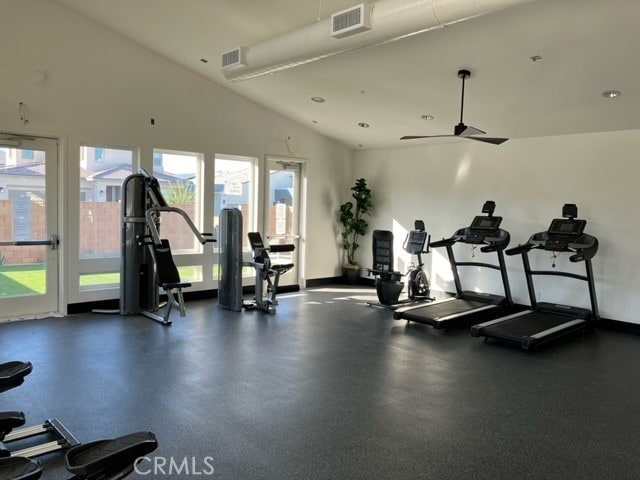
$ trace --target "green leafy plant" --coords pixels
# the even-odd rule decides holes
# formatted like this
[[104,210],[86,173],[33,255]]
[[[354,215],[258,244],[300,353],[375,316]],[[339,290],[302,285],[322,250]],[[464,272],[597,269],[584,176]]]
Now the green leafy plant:
[[175,183],[171,184],[169,192],[166,199],[168,203],[173,204],[186,204],[195,203],[195,193],[189,183],[181,180],[180,180]]
[[364,217],[371,215],[369,211],[373,206],[372,191],[367,187],[367,182],[364,178],[356,179],[355,185],[351,188],[353,201],[348,201],[340,206],[340,221],[343,227],[342,234],[342,247],[345,251],[347,264],[352,265],[357,265],[355,258],[355,253],[359,246],[358,241],[359,236],[365,235],[368,228],[368,224]]

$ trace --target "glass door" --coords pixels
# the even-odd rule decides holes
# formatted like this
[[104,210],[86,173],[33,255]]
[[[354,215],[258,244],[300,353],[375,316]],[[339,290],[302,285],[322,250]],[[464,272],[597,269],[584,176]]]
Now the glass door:
[[58,151],[57,140],[6,134],[0,134],[0,318],[19,318],[59,311],[58,268]]
[[295,285],[299,283],[300,260],[300,219],[302,172],[303,164],[300,160],[278,157],[267,157],[268,174],[266,178],[265,199],[265,228],[268,245],[285,244],[292,244],[296,247],[293,252],[270,253],[270,257],[277,263],[292,263],[296,266],[280,279],[280,285]]

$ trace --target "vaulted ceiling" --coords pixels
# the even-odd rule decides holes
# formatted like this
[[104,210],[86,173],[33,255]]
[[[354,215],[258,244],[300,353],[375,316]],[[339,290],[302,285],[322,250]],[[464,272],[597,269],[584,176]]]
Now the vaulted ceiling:
[[[221,70],[221,54],[237,47],[253,45],[318,22],[337,11],[357,4],[356,0],[54,0],[80,14],[233,91],[355,149],[407,146],[452,140],[448,139],[399,140],[402,135],[427,135],[450,134],[460,115],[460,81],[456,71],[465,67],[473,73],[466,83],[464,122],[487,132],[488,136],[518,138],[632,129],[640,129],[640,37],[636,34],[640,11],[640,0],[534,0],[389,43],[356,50],[256,78],[233,82],[226,79]],[[606,90],[619,90],[622,95],[612,99],[601,95]],[[323,97],[324,103],[313,102],[311,97]],[[461,0],[479,4],[490,0]]]

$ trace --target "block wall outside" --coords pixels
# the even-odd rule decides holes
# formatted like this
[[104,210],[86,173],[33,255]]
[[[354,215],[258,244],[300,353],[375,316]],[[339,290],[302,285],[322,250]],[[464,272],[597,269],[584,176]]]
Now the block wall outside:
[[[122,220],[121,222],[121,204],[113,202],[82,202],[80,212],[80,250],[82,255],[109,256],[120,256],[120,251]],[[162,238],[169,238],[173,251],[193,249],[195,245],[195,237],[181,216],[177,214],[162,214],[161,219],[160,232]],[[1,258],[6,265],[40,263],[45,261],[46,247],[15,247],[0,247]],[[0,200],[0,240],[10,240],[14,239],[14,220],[11,200]],[[44,207],[41,203],[33,201],[31,208],[31,239],[47,239]],[[183,209],[193,220],[195,211],[195,204],[182,204],[173,206]],[[286,231],[291,231],[293,220],[292,208],[286,207]],[[269,206],[270,225],[276,225],[276,206]],[[244,247],[249,247],[246,235],[248,231],[247,216],[243,216]]]
[[[4,247],[0,247],[0,265],[4,265],[44,263],[46,254],[46,246],[8,246]],[[31,201],[31,239],[36,240],[47,240],[46,218],[43,203],[36,201]],[[13,204],[12,200],[0,200],[0,240],[5,241],[12,241],[14,238],[14,229]]]

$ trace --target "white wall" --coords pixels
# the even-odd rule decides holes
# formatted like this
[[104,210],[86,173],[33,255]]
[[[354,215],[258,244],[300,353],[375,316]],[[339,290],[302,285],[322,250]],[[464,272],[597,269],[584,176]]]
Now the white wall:
[[[501,226],[511,233],[511,245],[523,243],[535,232],[546,230],[552,218],[560,217],[563,203],[577,203],[579,216],[587,220],[586,232],[599,238],[600,248],[593,262],[601,315],[607,318],[640,324],[640,275],[640,226],[638,222],[638,180],[640,176],[640,130],[604,133],[511,140],[500,146],[461,140],[445,144],[361,152],[355,153],[354,176],[368,178],[375,197],[375,212],[371,224],[373,228],[392,229],[396,234],[396,253],[400,252],[405,230],[410,229],[415,218],[424,219],[434,239],[451,236],[456,229],[469,225],[472,218],[479,213],[484,200],[496,200],[496,214],[505,217]],[[556,301],[571,305],[588,307],[586,283],[546,276],[534,279],[542,301]],[[472,268],[462,272],[464,289],[501,294],[499,278],[493,271],[479,276]],[[428,256],[432,282],[444,290],[453,291],[444,250]],[[529,304],[520,256],[506,258],[515,301]],[[535,252],[531,254],[533,268],[551,269],[551,252]],[[584,275],[584,264],[570,264],[565,253],[557,259],[557,269],[565,268]],[[369,234],[360,251],[360,261],[365,265],[371,262]],[[457,250],[463,259],[471,253],[467,245]],[[402,269],[404,262],[399,259],[396,267]]]
[[[92,300],[97,294],[77,292],[77,217],[79,147],[82,143],[140,148],[142,166],[151,166],[152,148],[202,152],[209,161],[218,153],[264,158],[265,154],[292,155],[308,159],[306,258],[306,278],[322,278],[340,275],[339,249],[336,240],[335,212],[350,184],[352,154],[349,149],[235,94],[118,35],[107,30],[48,0],[3,0],[0,42],[3,46],[0,64],[0,131],[58,136],[63,139],[64,210],[66,214],[63,239],[68,303]],[[27,104],[30,122],[26,127],[18,120],[18,104],[21,100]],[[285,144],[286,137],[291,137],[293,149],[290,153]],[[156,126],[150,125],[150,118],[155,118]],[[44,70],[44,78],[36,72]]]

